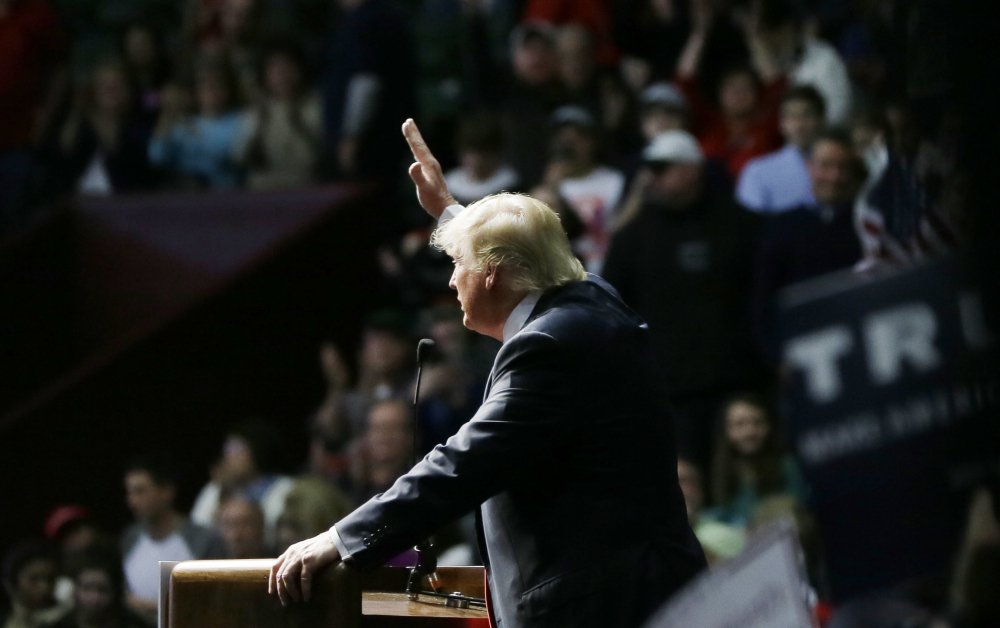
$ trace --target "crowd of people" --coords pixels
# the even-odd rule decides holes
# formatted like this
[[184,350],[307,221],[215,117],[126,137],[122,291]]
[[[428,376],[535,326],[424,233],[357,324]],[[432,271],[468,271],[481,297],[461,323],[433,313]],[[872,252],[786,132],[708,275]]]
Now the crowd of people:
[[[754,528],[782,515],[797,519],[817,599],[824,600],[822,557],[809,512],[809,490],[783,440],[785,430],[774,408],[778,361],[775,297],[785,286],[831,272],[871,273],[949,250],[963,239],[965,176],[957,162],[959,118],[929,67],[902,63],[899,22],[928,19],[893,2],[798,2],[794,0],[530,0],[320,1],[208,0],[82,3],[51,0],[0,0],[0,233],[15,232],[67,196],[194,190],[285,189],[337,181],[373,181],[402,198],[407,152],[398,130],[405,117],[416,117],[445,169],[449,190],[463,204],[503,190],[530,193],[556,209],[585,268],[606,278],[649,324],[677,434],[680,481],[692,525],[711,562],[738,555]],[[98,525],[97,504],[60,505],[39,526],[39,537],[11,549],[2,563],[8,626],[147,626],[156,612],[158,560],[270,556],[329,527],[353,507],[389,487],[412,463],[411,442],[421,454],[446,439],[477,409],[497,344],[466,331],[448,284],[450,260],[427,245],[431,225],[415,212],[388,215],[393,234],[377,251],[388,301],[367,317],[356,357],[329,342],[316,349],[327,392],[304,423],[310,444],[303,460],[287,461],[274,424],[235,416],[191,511],[182,510],[169,460],[159,456],[137,458],[121,470],[133,523],[116,538]],[[443,564],[475,564],[478,559],[471,520],[439,533]],[[424,372],[421,403],[414,417],[412,351],[420,336],[437,340]],[[905,89],[926,78],[926,89]]]

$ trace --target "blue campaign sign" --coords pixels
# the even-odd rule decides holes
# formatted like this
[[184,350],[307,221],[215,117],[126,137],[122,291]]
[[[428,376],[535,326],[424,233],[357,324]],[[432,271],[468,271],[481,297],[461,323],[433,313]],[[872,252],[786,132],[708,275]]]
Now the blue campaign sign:
[[789,288],[779,300],[779,329],[782,351],[782,413],[797,457],[810,486],[812,503],[822,534],[834,601],[841,601],[918,577],[948,573],[964,527],[969,489],[998,477],[998,442],[996,415],[1000,397],[994,357],[995,335],[985,326],[980,293],[965,282],[954,261],[934,261],[875,278],[831,276]]

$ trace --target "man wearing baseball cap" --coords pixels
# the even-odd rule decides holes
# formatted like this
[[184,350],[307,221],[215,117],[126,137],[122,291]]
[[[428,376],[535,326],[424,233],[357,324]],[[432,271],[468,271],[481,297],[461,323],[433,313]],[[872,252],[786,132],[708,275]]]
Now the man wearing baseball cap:
[[629,219],[613,236],[603,275],[618,289],[624,300],[649,322],[655,351],[666,373],[664,385],[677,411],[676,428],[679,447],[702,465],[708,461],[714,400],[754,382],[745,379],[757,361],[750,335],[749,302],[758,217],[741,209],[730,196],[717,192],[707,183],[706,170],[708,165],[696,139],[685,130],[670,130],[655,137],[643,151],[644,171],[636,178],[640,187],[635,193],[639,200]]

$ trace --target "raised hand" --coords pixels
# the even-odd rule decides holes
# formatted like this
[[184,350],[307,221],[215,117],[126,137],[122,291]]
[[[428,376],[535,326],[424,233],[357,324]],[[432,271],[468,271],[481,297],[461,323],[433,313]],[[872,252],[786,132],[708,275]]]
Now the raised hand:
[[407,119],[402,126],[402,132],[409,146],[415,161],[408,169],[408,174],[415,185],[418,201],[425,211],[434,218],[438,219],[446,207],[458,203],[448,190],[440,164],[432,154],[415,123],[412,119]]

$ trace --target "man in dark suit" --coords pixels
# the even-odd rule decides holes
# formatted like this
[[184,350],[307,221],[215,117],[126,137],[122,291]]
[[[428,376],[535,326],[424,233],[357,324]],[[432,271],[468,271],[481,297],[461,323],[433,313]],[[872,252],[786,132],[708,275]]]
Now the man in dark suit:
[[402,128],[417,161],[409,168],[422,206],[440,222],[432,241],[452,257],[456,266],[449,285],[456,290],[467,328],[502,341],[480,411],[452,437],[432,451],[387,491],[373,498],[323,534],[290,547],[274,564],[268,588],[285,602],[309,597],[311,579],[318,568],[341,559],[362,566],[375,566],[464,513],[478,508],[482,554],[486,563],[493,609],[500,627],[636,626],[705,565],[703,553],[689,526],[676,475],[676,457],[669,414],[661,401],[647,328],[604,280],[586,273],[572,253],[557,215],[545,204],[525,195],[500,194],[461,209],[447,191],[440,168],[410,120]]

